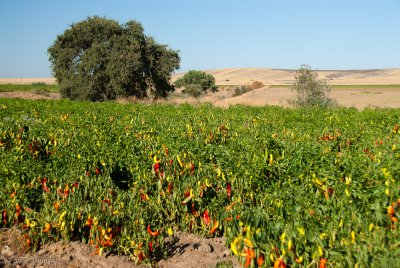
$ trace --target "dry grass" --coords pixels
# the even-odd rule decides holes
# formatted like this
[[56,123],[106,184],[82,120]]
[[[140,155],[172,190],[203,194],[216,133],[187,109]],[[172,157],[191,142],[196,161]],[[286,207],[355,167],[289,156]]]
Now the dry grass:
[[54,78],[0,78],[0,84],[26,84],[39,83],[43,83],[51,85],[56,84],[56,79]]
[[[228,69],[218,69],[205,71],[211,74],[216,78],[216,85],[245,85],[250,83],[253,81],[259,81],[266,85],[289,85],[293,83],[296,70],[271,69],[269,68],[232,68]],[[316,70],[320,78],[328,80],[329,83],[333,85],[377,85],[400,84],[400,69],[381,69],[379,70]],[[184,74],[175,74],[172,79],[173,81],[182,76]]]

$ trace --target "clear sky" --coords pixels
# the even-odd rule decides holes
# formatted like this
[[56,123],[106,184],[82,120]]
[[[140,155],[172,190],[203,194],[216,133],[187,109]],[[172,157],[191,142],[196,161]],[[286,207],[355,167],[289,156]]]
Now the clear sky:
[[255,67],[297,69],[302,64],[308,64],[314,69],[368,69],[400,67],[400,0],[64,0],[0,0],[0,77],[51,77],[47,49],[58,36],[73,23],[94,15],[103,16],[124,23],[130,20],[137,20],[143,25],[146,35],[154,37],[158,42],[180,51],[181,63],[180,72],[192,69],[203,70],[222,68]]

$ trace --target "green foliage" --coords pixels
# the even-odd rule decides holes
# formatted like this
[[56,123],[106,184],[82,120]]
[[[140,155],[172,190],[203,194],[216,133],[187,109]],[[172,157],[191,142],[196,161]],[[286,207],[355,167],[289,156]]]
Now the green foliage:
[[196,98],[200,97],[203,93],[203,88],[198,84],[188,84],[190,85],[186,85],[185,88],[184,93]]
[[43,83],[34,83],[30,84],[0,84],[0,92],[13,92],[18,91],[35,92],[39,91],[42,92],[59,92],[59,85],[51,85]]
[[215,83],[215,79],[212,75],[202,71],[192,70],[188,72],[182,77],[178,79],[174,83],[176,87],[186,87],[189,85],[200,85],[203,91],[207,91],[207,90],[211,89],[212,91],[216,89]]
[[302,65],[300,69],[296,73],[295,77],[295,81],[291,89],[297,93],[296,99],[292,102],[297,106],[302,107],[329,107],[334,105],[336,103],[331,99],[329,97],[329,93],[331,89],[329,85],[326,80],[318,79],[318,73],[312,71],[310,67],[306,65]]
[[[127,255],[135,261],[151,262],[165,251],[164,239],[175,231],[189,232],[208,237],[226,237],[227,244],[243,263],[248,259],[252,268],[260,257],[265,261],[262,267],[272,267],[279,258],[289,267],[314,267],[326,258],[329,267],[397,267],[400,254],[399,240],[400,194],[400,109],[368,109],[361,111],[354,109],[286,109],[279,107],[251,107],[237,106],[224,109],[209,106],[128,104],[77,102],[67,100],[38,102],[26,100],[3,99],[0,108],[0,228],[15,226],[21,230],[24,244],[30,239],[32,247],[59,240],[80,240],[98,247],[105,253],[114,252]],[[159,231],[158,235],[151,235],[146,228],[150,225],[152,232]],[[44,231],[47,223],[51,226],[48,232]],[[154,251],[150,250],[149,241]]]
[[33,86],[44,86],[47,84],[43,82],[35,82],[30,84]]
[[244,94],[253,90],[253,88],[250,88],[252,87],[245,85],[241,85],[243,86],[238,86],[234,88],[233,98],[234,97],[239,96]]
[[121,26],[117,21],[95,16],[74,24],[62,34],[58,36],[54,43],[48,50],[52,71],[59,84],[62,95],[73,100],[83,100],[100,101],[114,99],[120,97],[135,96],[139,98],[147,97],[150,93],[157,97],[164,97],[170,92],[174,90],[173,86],[169,84],[171,73],[179,67],[180,60],[177,52],[155,42],[153,38],[146,36],[140,23],[133,21],[129,21]]

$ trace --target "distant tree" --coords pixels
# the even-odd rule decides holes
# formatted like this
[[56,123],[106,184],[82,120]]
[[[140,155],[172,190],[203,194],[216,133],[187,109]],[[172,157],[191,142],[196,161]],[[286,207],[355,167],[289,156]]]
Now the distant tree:
[[327,81],[322,79],[318,79],[318,73],[311,70],[310,66],[306,65],[302,65],[300,69],[296,73],[295,77],[295,81],[291,89],[297,93],[295,100],[293,102],[296,106],[303,107],[327,107],[335,105],[335,101],[328,97],[331,90],[330,86]]
[[169,82],[172,72],[179,68],[180,59],[177,51],[171,50],[167,46],[156,43],[153,38],[146,36],[140,23],[132,20],[121,26],[117,21],[95,16],[74,24],[60,35],[48,50],[52,72],[59,83],[62,96],[75,100],[83,100],[100,101],[114,99],[118,97],[134,96],[142,98],[152,94],[156,97],[164,97],[175,88]]
[[249,92],[253,90],[253,88],[251,86],[247,85],[240,85],[242,86],[238,86],[234,88],[233,95],[232,95],[233,97],[240,96]]
[[265,86],[262,82],[258,81],[253,81],[249,86],[250,88],[255,89],[261,88]]
[[[176,87],[183,87],[187,88],[189,85],[199,85],[201,88],[203,92],[204,92],[210,89],[213,91],[216,89],[215,83],[215,79],[212,75],[202,71],[192,70],[188,72],[182,77],[175,81],[175,83],[174,83]],[[192,90],[194,88],[191,86]]]

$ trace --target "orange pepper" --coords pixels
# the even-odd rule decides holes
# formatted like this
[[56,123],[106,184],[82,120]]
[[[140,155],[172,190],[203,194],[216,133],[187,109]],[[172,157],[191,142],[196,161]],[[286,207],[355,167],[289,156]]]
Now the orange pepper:
[[262,266],[262,265],[264,262],[264,255],[262,254],[260,254],[257,260],[257,264],[258,266]]
[[52,226],[48,223],[46,223],[45,225],[45,229],[41,232],[44,233],[46,233],[50,231],[51,227]]
[[394,209],[392,205],[390,205],[387,210],[387,213],[391,216],[395,213]]
[[319,268],[326,268],[327,267],[326,263],[327,265],[327,259],[326,258],[322,258],[320,259]]
[[150,225],[148,225],[147,230],[147,231],[150,235],[154,237],[158,235],[159,234],[159,230],[155,231],[151,231]]
[[282,258],[280,258],[274,262],[274,268],[286,268],[286,265]]
[[219,222],[218,221],[214,221],[214,223],[213,227],[210,231],[210,234],[213,234],[217,229],[219,225]]

